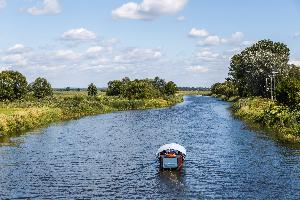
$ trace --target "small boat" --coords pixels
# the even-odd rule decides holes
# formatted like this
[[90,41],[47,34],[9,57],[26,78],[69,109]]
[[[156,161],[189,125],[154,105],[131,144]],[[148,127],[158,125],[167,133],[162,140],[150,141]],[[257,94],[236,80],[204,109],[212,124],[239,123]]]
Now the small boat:
[[157,152],[157,156],[159,160],[161,169],[178,170],[182,168],[186,155],[186,149],[182,146],[178,144],[174,143],[170,143],[172,144],[166,144],[160,147]]

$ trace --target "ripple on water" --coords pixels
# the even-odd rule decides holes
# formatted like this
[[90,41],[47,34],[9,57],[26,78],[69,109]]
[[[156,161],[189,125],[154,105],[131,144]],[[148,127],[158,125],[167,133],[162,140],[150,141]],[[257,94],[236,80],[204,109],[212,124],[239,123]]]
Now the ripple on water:
[[[241,122],[233,118],[228,110],[229,104],[212,98],[185,96],[185,102],[176,106],[166,109],[121,112],[83,118],[55,125],[34,134],[29,134],[15,139],[15,145],[8,144],[0,147],[0,197],[6,199],[89,199],[93,198],[106,199],[251,199],[300,199],[300,151],[283,146],[258,133],[245,129]],[[159,171],[155,155],[157,149],[163,144],[176,141],[187,148],[187,159],[182,172]]]

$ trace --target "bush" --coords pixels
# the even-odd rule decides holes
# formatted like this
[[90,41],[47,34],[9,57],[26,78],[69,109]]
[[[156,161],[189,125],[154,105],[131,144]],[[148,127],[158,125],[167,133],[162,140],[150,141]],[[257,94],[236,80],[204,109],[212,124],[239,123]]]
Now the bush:
[[30,83],[30,88],[32,91],[35,97],[39,98],[43,98],[47,96],[52,96],[53,94],[53,90],[50,83],[44,78],[38,77],[31,85]]
[[122,89],[122,85],[123,85],[122,81],[118,80],[116,80],[108,82],[108,87],[106,93],[109,96],[117,96],[121,95]]
[[2,71],[0,74],[0,89],[1,87],[0,94],[0,100],[11,100],[20,99],[24,97],[27,93],[27,89],[28,85],[26,78],[20,73],[16,71]]
[[139,79],[141,80],[136,79],[132,81],[128,78],[126,77],[121,80],[117,80],[111,81],[108,83],[108,87],[106,93],[109,96],[120,96],[124,98],[131,99],[148,99],[153,98],[170,96],[175,95],[178,89],[175,83],[171,81],[167,83],[166,84],[165,80],[158,78],[160,77],[156,77],[153,79]]
[[277,84],[275,92],[275,96],[277,101],[282,104],[290,107],[294,109],[299,108],[300,104],[300,81],[294,78],[286,78],[282,80]]
[[175,94],[178,90],[176,84],[174,82],[170,81],[165,85],[164,91],[167,96],[170,96],[175,95]]
[[236,88],[232,81],[226,81],[223,83],[218,83],[214,84],[211,88],[211,92],[219,96],[223,96],[224,101],[225,100],[232,99],[236,99],[237,93],[238,93]]
[[91,83],[88,87],[87,92],[88,90],[88,96],[97,96],[98,90],[97,92],[97,88],[95,84]]

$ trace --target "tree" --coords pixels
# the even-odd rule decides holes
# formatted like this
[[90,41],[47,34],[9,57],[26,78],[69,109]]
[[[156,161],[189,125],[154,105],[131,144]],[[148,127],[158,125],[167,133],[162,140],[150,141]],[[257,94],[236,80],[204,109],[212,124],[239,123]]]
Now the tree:
[[289,69],[288,64],[290,52],[288,47],[285,44],[268,40],[262,40],[244,50],[239,54],[233,56],[231,60],[229,71],[229,76],[236,86],[239,94],[239,96],[262,96],[266,97],[267,95],[265,84],[267,77],[274,71],[278,71],[278,78],[287,76]]
[[295,65],[291,64],[290,66],[289,64],[289,68],[288,77],[291,77],[296,79],[300,81],[300,68]]
[[122,92],[123,82],[119,80],[115,80],[113,81],[109,81],[108,83],[108,87],[106,93],[109,96],[117,96],[121,95]]
[[130,82],[126,84],[126,86],[122,94],[123,97],[130,99],[146,99],[153,98],[159,96],[159,92],[152,84],[152,83],[147,80],[137,80],[137,79],[135,80]]
[[24,77],[20,72],[14,71],[2,71],[0,74],[0,89],[1,87],[0,94],[0,100],[12,100],[19,99],[23,98],[27,93],[28,85],[25,75]]
[[151,81],[153,85],[153,86],[159,90],[162,94],[165,92],[164,90],[166,86],[166,82],[165,80],[158,77],[156,77]]
[[53,90],[50,83],[44,78],[39,77],[31,84],[31,90],[33,91],[33,95],[38,98],[43,98],[47,96],[52,96],[53,94]]
[[97,89],[96,85],[92,83],[88,86],[87,92],[88,90],[88,96],[96,96],[98,92]]
[[215,83],[211,88],[211,92],[214,94],[227,96],[225,97],[229,98],[237,95],[237,90],[233,82],[229,80],[228,80],[223,83]]
[[177,90],[177,86],[174,82],[170,81],[166,83],[164,90],[166,95],[168,96],[175,95],[175,93],[176,93],[178,89]]
[[276,99],[278,102],[283,104],[292,108],[299,108],[300,104],[300,81],[294,78],[285,78],[278,83],[276,87],[275,94]]

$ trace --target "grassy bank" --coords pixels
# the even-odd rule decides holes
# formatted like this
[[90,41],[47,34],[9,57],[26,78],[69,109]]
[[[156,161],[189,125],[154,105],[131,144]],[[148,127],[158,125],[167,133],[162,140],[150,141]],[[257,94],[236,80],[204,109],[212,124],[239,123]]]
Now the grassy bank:
[[283,142],[294,143],[300,144],[300,110],[292,110],[285,106],[280,105],[275,102],[268,99],[261,98],[257,97],[252,98],[248,98],[240,99],[233,103],[232,109],[235,116],[245,121],[250,127],[262,130],[268,133],[276,139]]
[[189,91],[185,90],[186,91],[178,91],[178,93],[176,94],[184,96],[189,95],[195,95],[210,96],[211,94],[211,92],[209,91],[193,90]]
[[66,120],[77,118],[85,116],[105,113],[117,111],[132,110],[140,109],[159,108],[171,106],[183,101],[183,95],[179,94],[174,97],[167,98],[149,99],[130,100],[117,97],[111,97],[107,96],[103,93],[96,97],[89,97],[83,92],[56,92],[53,97],[40,100],[34,98],[21,100],[12,102],[0,102],[0,135],[4,136],[8,136],[13,134],[25,132],[37,128],[43,127],[51,123]]

